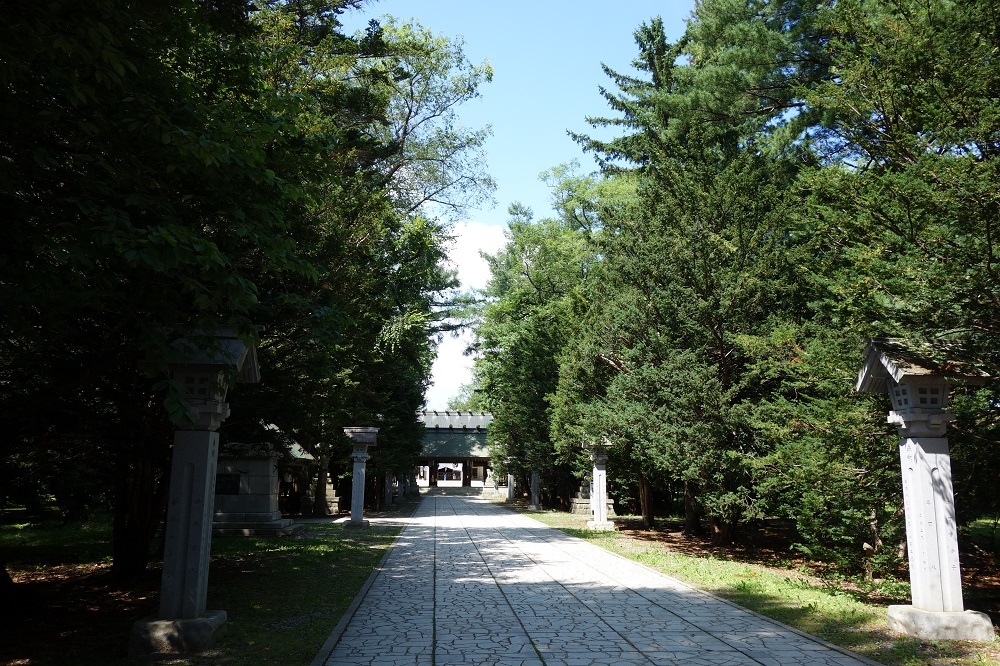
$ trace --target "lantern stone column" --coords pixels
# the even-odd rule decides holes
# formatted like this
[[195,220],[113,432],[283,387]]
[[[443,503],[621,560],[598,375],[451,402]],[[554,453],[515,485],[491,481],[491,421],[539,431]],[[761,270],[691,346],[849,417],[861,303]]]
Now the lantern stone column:
[[212,646],[216,631],[226,623],[226,611],[206,609],[219,437],[217,429],[230,413],[227,397],[229,371],[237,371],[242,382],[259,382],[255,349],[242,343],[231,329],[222,329],[198,343],[183,338],[173,345],[182,361],[169,364],[173,378],[180,383],[189,408],[186,421],[178,424],[174,439],[167,512],[159,613],[157,618],[141,620],[133,624],[129,651],[135,656],[154,654],[196,652]]
[[353,475],[351,509],[351,518],[343,524],[346,528],[361,528],[368,527],[369,521],[363,519],[365,491],[366,462],[369,456],[368,448],[376,443],[378,428],[368,427],[348,427],[343,430],[352,440],[353,446],[352,458],[354,462],[353,469]]
[[606,465],[608,456],[606,447],[598,445],[593,447],[591,458],[593,465],[593,474],[591,500],[594,514],[593,519],[586,524],[589,528],[595,530],[615,530],[615,524],[608,520],[607,508],[608,504],[607,495],[607,478]]
[[941,353],[947,349],[913,349],[895,340],[874,340],[869,344],[866,363],[859,376],[856,388],[861,391],[888,390],[893,406],[886,419],[898,428],[912,605],[893,605],[888,608],[889,628],[925,640],[970,640],[993,641],[994,633],[990,617],[982,613],[964,610],[948,440],[946,436],[947,424],[955,418],[946,410],[948,395],[948,379],[982,383],[982,375],[968,370],[963,374],[954,370],[961,364],[947,363],[947,375],[928,359],[935,352]]

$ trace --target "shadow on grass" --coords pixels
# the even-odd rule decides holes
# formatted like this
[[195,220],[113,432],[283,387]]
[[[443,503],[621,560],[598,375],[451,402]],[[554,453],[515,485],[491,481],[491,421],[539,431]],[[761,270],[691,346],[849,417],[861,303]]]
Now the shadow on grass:
[[[347,532],[333,523],[314,523],[293,537],[214,537],[208,596],[208,607],[226,610],[229,620],[218,647],[200,655],[170,660],[170,664],[308,664],[396,535],[399,528],[389,527]],[[10,572],[18,584],[18,608],[9,609],[0,627],[0,664],[139,664],[147,662],[126,658],[128,637],[133,621],[156,613],[161,571],[157,564],[133,583],[123,584],[110,577],[110,529],[51,529],[45,525],[20,527],[15,539],[3,530],[2,544],[17,546],[17,558],[11,560]]]

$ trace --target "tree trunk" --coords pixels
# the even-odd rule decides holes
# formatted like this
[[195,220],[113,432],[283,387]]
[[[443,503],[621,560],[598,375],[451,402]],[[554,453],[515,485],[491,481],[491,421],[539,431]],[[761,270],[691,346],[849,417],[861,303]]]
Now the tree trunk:
[[683,534],[686,536],[699,536],[703,534],[696,497],[697,492],[696,487],[692,482],[684,481],[684,506],[685,516]]
[[874,577],[874,556],[882,551],[883,543],[879,533],[879,525],[876,512],[872,510],[869,516],[869,528],[871,541],[863,543],[863,556],[862,561],[863,573],[866,580],[871,581]]
[[726,546],[730,545],[734,542],[738,521],[730,521],[715,517],[710,518],[713,533],[712,538],[714,545]]
[[653,529],[655,526],[655,519],[653,511],[653,493],[651,485],[645,475],[641,473],[638,476],[639,500],[643,526],[647,529]]
[[113,553],[112,574],[119,579],[131,579],[144,572],[151,556],[151,545],[163,517],[166,506],[166,493],[169,486],[169,431],[162,431],[144,417],[132,421],[134,428],[124,423],[118,435],[121,439],[115,473],[115,495],[112,548]]
[[31,482],[28,487],[23,498],[26,511],[26,515],[30,517],[38,517],[44,515],[44,507],[41,496],[41,490],[38,482]]
[[15,592],[15,584],[6,569],[6,564],[0,560],[0,605],[7,607],[13,600]]
[[327,485],[329,465],[329,456],[325,455],[320,455],[313,509],[313,515],[318,516],[326,516],[331,514],[327,503]]

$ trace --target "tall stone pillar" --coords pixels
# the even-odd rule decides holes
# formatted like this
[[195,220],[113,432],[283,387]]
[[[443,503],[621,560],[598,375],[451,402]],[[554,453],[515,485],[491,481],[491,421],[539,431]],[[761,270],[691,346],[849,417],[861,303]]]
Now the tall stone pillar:
[[606,465],[608,456],[606,448],[599,446],[594,448],[591,458],[593,465],[593,475],[591,501],[594,512],[593,520],[587,523],[589,528],[595,530],[615,530],[614,523],[608,520],[607,478]]
[[369,521],[363,519],[365,492],[366,462],[369,456],[368,448],[375,445],[379,428],[367,427],[348,427],[343,430],[352,440],[353,449],[352,453],[353,469],[351,510],[351,518],[344,522],[344,526],[350,528],[361,528],[368,527]]
[[540,478],[539,473],[536,469],[532,469],[530,479],[530,508],[533,510],[540,510]]
[[159,615],[160,619],[177,618],[187,620],[205,616],[213,515],[215,481],[219,440],[217,432],[205,430],[177,430],[175,434],[167,514],[164,532],[165,547],[162,573]]
[[515,478],[511,466],[512,458],[505,458],[505,464],[507,471],[507,494],[505,502],[514,502],[516,498],[515,495]]
[[856,388],[862,391],[888,390],[893,406],[887,421],[897,426],[901,467],[912,600],[912,605],[896,605],[888,607],[888,624],[891,629],[926,640],[994,640],[992,621],[983,613],[964,611],[949,449],[946,435],[947,425],[955,417],[947,411],[948,379],[975,380],[979,376],[955,374],[954,363],[943,364],[949,368],[948,375],[927,359],[948,349],[920,349],[918,353],[896,341],[882,340],[869,343],[866,363],[859,376]]
[[163,653],[196,652],[212,646],[216,631],[226,623],[226,611],[207,609],[207,592],[219,439],[217,429],[231,412],[225,400],[232,371],[239,373],[240,379],[247,382],[260,381],[255,350],[238,339],[234,330],[221,329],[213,335],[201,336],[196,340],[183,338],[174,343],[176,355],[182,360],[170,364],[172,378],[181,384],[188,411],[175,430],[166,521],[164,532],[165,544],[158,618],[140,620],[133,625],[129,652],[135,656]]

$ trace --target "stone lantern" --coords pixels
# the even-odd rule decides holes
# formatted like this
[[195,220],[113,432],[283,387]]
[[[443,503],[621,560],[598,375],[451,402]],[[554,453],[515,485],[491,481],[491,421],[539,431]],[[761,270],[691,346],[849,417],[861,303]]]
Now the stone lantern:
[[866,350],[866,359],[857,379],[856,390],[864,392],[889,392],[893,408],[887,419],[898,428],[912,605],[889,606],[888,621],[891,629],[925,640],[994,640],[992,623],[986,614],[964,610],[962,595],[955,512],[948,441],[946,436],[947,426],[955,417],[947,411],[949,383],[983,384],[990,377],[968,363],[955,360],[937,360],[955,356],[957,350],[947,343],[907,345],[895,339],[871,340]]
[[351,515],[349,520],[344,523],[344,527],[367,527],[369,522],[363,519],[363,514],[365,491],[366,462],[369,456],[368,448],[375,445],[379,428],[373,427],[348,427],[343,430],[352,440],[353,477],[352,486]]
[[193,652],[209,647],[214,641],[214,634],[226,621],[226,611],[206,610],[206,603],[219,437],[217,429],[230,413],[225,398],[232,378],[252,384],[260,380],[255,348],[241,342],[233,327],[223,327],[213,334],[181,339],[173,344],[175,355],[168,363],[172,378],[180,384],[188,409],[185,420],[177,424],[174,438],[166,523],[164,530],[165,542],[159,613],[157,618],[138,621],[133,627],[130,650],[134,654]]
[[607,472],[606,467],[609,444],[606,439],[601,441],[584,444],[584,448],[591,451],[590,456],[593,466],[592,488],[590,500],[593,512],[593,520],[587,522],[587,526],[594,530],[615,530],[614,522],[608,520]]

